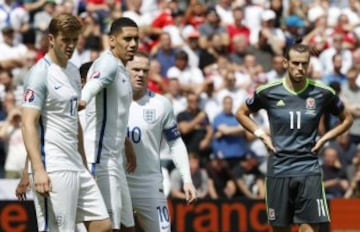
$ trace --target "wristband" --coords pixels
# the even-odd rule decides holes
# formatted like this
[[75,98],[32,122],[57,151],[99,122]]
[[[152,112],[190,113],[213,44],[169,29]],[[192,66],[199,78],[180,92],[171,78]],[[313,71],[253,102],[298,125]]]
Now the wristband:
[[254,131],[254,135],[258,138],[261,138],[265,133],[263,129],[257,129]]

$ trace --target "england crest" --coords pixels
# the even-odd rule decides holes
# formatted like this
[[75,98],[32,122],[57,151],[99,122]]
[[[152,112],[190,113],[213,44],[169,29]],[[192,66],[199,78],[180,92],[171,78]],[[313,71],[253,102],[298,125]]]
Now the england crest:
[[144,121],[150,124],[155,122],[156,118],[156,110],[154,109],[143,109],[143,117]]

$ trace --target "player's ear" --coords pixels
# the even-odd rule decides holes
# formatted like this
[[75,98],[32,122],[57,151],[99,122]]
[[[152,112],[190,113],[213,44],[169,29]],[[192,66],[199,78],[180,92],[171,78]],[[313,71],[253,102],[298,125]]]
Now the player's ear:
[[48,34],[49,46],[52,47],[54,46],[55,40],[55,36],[52,34]]
[[287,69],[288,67],[288,59],[284,58],[283,59],[283,65],[284,69]]
[[109,43],[110,47],[115,47],[115,37],[112,33],[110,36],[109,34]]

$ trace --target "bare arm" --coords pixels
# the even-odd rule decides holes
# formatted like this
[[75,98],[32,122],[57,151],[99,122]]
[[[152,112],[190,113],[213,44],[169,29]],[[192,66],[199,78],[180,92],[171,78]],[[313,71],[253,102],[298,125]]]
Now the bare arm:
[[218,128],[218,132],[219,131],[224,135],[237,137],[238,136],[245,136],[245,132],[243,127],[241,125],[237,126],[220,125]]
[[316,153],[317,152],[318,152],[325,143],[330,140],[340,135],[350,128],[352,124],[353,120],[350,112],[345,108],[339,115],[338,117],[340,121],[336,126],[327,132],[317,141],[315,145],[312,149],[312,152]]
[[[266,146],[270,151],[274,152],[276,151],[272,143],[270,136],[260,128],[250,116],[251,112],[252,113],[246,104],[247,103],[245,103],[241,105],[236,114],[237,119],[244,128],[254,134],[263,141]],[[257,132],[262,132],[260,133],[255,133]]]
[[198,123],[199,124],[206,116],[207,115],[203,112],[200,112],[193,120],[189,121],[183,121],[178,123],[179,129],[182,134],[186,134],[194,130]]
[[242,178],[238,178],[236,181],[236,183],[241,192],[245,195],[245,197],[249,198],[250,199],[256,199],[256,196],[254,196],[247,186],[245,182]]
[[22,176],[17,186],[15,192],[15,196],[16,194],[17,199],[22,201],[27,199],[27,197],[26,193],[30,185],[29,179],[29,175],[27,166],[28,164],[29,157],[27,154]]
[[86,168],[88,168],[87,163],[86,155],[85,153],[83,139],[83,131],[79,120],[78,123],[78,150],[81,156],[83,163]]
[[213,199],[218,199],[218,195],[217,193],[214,185],[214,181],[213,180],[209,178],[208,180],[209,194],[212,200]]
[[40,0],[38,1],[26,3],[23,5],[26,11],[30,12],[38,9],[44,6],[46,2],[46,0]]
[[127,172],[131,173],[135,171],[136,167],[136,155],[134,151],[133,147],[129,139],[126,136],[125,141],[125,153],[127,161]]
[[40,111],[32,108],[23,107],[22,112],[22,131],[25,147],[32,165],[34,176],[34,183],[36,191],[41,194],[46,195],[51,191],[51,185],[49,177],[44,168],[41,156],[40,148],[40,144],[38,132],[37,128],[39,121],[40,115]]

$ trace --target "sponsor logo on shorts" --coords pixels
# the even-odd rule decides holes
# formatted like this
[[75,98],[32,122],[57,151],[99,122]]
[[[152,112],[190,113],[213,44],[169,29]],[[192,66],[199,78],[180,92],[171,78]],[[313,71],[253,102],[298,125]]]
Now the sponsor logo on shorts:
[[268,211],[268,220],[275,220],[276,218],[275,214],[275,210],[271,208],[269,208]]

